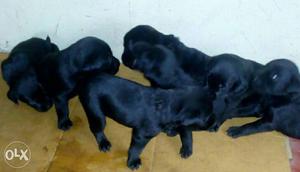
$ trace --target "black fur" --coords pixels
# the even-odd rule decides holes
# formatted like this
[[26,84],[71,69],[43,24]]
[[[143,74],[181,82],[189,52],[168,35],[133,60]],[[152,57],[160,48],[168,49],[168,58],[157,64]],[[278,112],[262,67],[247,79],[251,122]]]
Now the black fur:
[[3,78],[9,86],[9,90],[7,94],[8,98],[17,104],[19,100],[23,101],[34,108],[39,111],[47,111],[51,107],[53,103],[49,97],[45,93],[45,92],[38,82],[36,76],[36,68],[38,64],[43,58],[43,57],[49,53],[55,52],[59,51],[57,46],[51,42],[49,36],[45,40],[38,38],[32,38],[22,42],[13,48],[7,59],[3,61],[1,66]]
[[128,159],[127,164],[130,169],[137,169],[141,165],[141,161],[139,157],[146,144],[154,137],[161,132],[166,132],[169,136],[173,136],[179,133],[182,141],[182,146],[180,153],[183,158],[186,158],[192,154],[192,130],[204,130],[209,126],[212,119],[211,111],[210,96],[206,90],[196,87],[188,87],[184,89],[169,90],[157,89],[140,85],[133,82],[106,74],[103,74],[95,77],[91,77],[86,83],[83,89],[81,89],[79,96],[81,102],[87,115],[91,131],[95,136],[101,151],[108,151],[111,145],[104,133],[105,123],[106,116],[111,118],[120,123],[128,127],[133,128],[132,133],[132,139],[128,154]]
[[280,132],[288,136],[300,139],[300,116],[299,118],[300,110],[300,77],[298,69],[296,65],[292,62],[285,59],[281,59],[272,61],[265,66],[261,71],[259,71],[253,83],[256,92],[262,95],[264,100],[261,107],[262,118],[252,123],[247,124],[239,127],[232,127],[227,131],[228,135],[234,138],[247,135],[263,132],[275,130]]
[[[150,82],[152,87],[169,88],[177,88],[192,85],[207,86],[216,98],[214,102],[214,111],[216,115],[216,122],[210,129],[215,132],[223,122],[228,118],[246,116],[256,116],[256,111],[260,106],[260,99],[256,94],[252,93],[251,84],[257,70],[262,69],[262,65],[250,60],[247,60],[232,54],[226,54],[210,57],[195,49],[187,47],[177,39],[174,39],[167,44],[163,41],[167,36],[157,31],[149,26],[137,26],[126,34],[124,40],[124,52],[122,58],[125,64],[131,68],[141,71]],[[151,34],[145,35],[143,33],[151,32]]]
[[133,62],[132,67],[133,68],[143,73],[146,78],[150,81],[152,87],[156,87],[168,89],[169,88],[176,88],[183,87],[189,85],[197,85],[197,82],[182,70],[182,69],[179,65],[175,55],[171,50],[162,45],[151,45],[145,42],[137,42],[130,48],[133,56],[136,57]]
[[216,115],[215,124],[211,128],[212,131],[216,131],[223,122],[227,119],[235,117],[255,116],[257,112],[252,110],[259,108],[260,104],[260,96],[254,93],[252,86],[252,82],[257,72],[264,66],[262,65],[250,60],[244,59],[238,56],[231,54],[223,54],[211,58],[208,63],[207,69],[207,85],[213,95],[214,93],[216,98],[214,101],[214,114]]
[[118,60],[114,57],[110,48],[105,42],[97,38],[93,37],[87,37],[78,41],[67,48],[59,52],[49,54],[39,63],[39,67],[37,69],[38,79],[40,83],[45,90],[48,95],[51,95],[51,98],[54,102],[58,118],[58,128],[65,130],[69,129],[72,125],[72,123],[69,117],[68,100],[76,95],[77,95],[77,91],[80,87],[81,83],[84,82],[84,78],[94,71],[107,72],[105,73],[115,74],[118,70],[120,64]]
[[144,42],[152,46],[158,44],[165,46],[165,48],[170,49],[174,54],[178,64],[184,72],[196,82],[200,85],[206,84],[204,83],[205,76],[205,70],[206,62],[209,57],[205,54],[201,52],[196,49],[187,47],[177,38],[173,35],[167,35],[162,33],[158,31],[152,27],[147,25],[139,25],[130,30],[124,37],[124,50],[122,56],[122,60],[125,65],[133,69],[134,69],[133,62],[138,58],[132,50],[134,45],[139,42]]
[[132,53],[129,48],[134,43],[142,41],[142,42],[146,42],[152,45],[157,44],[161,44],[170,47],[172,46],[174,41],[178,41],[178,39],[172,35],[166,35],[158,31],[152,27],[147,25],[138,25],[130,30],[124,37],[123,43],[124,49],[124,51],[122,55],[122,60],[125,65],[131,68],[132,68],[132,64],[134,60],[134,58],[132,55]]

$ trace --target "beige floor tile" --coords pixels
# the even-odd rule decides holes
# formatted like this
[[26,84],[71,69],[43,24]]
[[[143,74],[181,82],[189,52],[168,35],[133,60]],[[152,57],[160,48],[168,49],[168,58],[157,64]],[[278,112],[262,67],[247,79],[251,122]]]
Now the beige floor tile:
[[194,154],[188,159],[181,159],[179,155],[179,150],[181,145],[179,137],[174,139],[162,135],[157,139],[153,165],[153,171],[168,172],[180,172],[187,171],[192,172],[196,171],[209,172],[289,172],[290,170],[287,153],[285,147],[285,137],[275,132],[254,135],[237,139],[232,139],[226,136],[225,129],[229,126],[243,124],[254,119],[236,119],[227,122],[218,133],[200,132],[193,132],[194,140]]

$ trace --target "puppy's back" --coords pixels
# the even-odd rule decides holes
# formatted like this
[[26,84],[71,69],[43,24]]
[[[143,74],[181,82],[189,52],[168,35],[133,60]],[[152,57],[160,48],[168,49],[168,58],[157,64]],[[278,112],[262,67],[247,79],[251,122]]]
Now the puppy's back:
[[97,71],[86,77],[86,79],[82,82],[84,82],[81,87],[80,91],[80,95],[85,96],[83,95],[96,94],[104,94],[108,93],[125,92],[129,92],[131,89],[133,94],[137,93],[141,90],[152,90],[152,88],[144,86],[129,80],[121,78],[117,76],[112,75]]

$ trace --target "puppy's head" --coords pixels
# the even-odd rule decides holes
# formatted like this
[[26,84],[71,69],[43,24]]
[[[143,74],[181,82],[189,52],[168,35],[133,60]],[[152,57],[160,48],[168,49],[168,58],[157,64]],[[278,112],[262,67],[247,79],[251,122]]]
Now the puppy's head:
[[7,94],[8,98],[17,104],[19,100],[27,104],[37,110],[37,111],[44,112],[50,109],[53,103],[49,96],[46,94],[42,87],[37,80],[36,76],[33,70],[34,69],[31,69],[25,73],[23,73],[22,77],[21,77],[13,83],[11,85],[9,90]]
[[173,69],[174,68],[175,68],[177,64],[176,60],[175,55],[171,50],[166,47],[162,45],[157,45],[151,46],[147,44],[141,43],[143,44],[138,44],[135,48],[133,52],[135,53],[136,57],[134,61],[133,60],[132,68],[133,68],[140,71],[144,73],[151,72],[151,73],[156,72],[158,72],[156,74],[163,72],[159,70],[164,70],[164,73],[171,73]]
[[275,60],[270,62],[263,67],[258,73],[256,77],[253,82],[253,86],[257,91],[258,92],[263,94],[280,95],[286,95],[292,93],[299,93],[300,91],[300,77],[298,69],[296,65],[292,62],[288,60],[284,59],[278,59],[280,60]]
[[146,51],[152,46],[148,43],[141,41],[133,43],[133,41],[129,41],[128,46],[128,47],[124,49],[124,51],[122,55],[122,62],[128,67],[132,69],[135,69],[134,66],[137,59],[138,58]]

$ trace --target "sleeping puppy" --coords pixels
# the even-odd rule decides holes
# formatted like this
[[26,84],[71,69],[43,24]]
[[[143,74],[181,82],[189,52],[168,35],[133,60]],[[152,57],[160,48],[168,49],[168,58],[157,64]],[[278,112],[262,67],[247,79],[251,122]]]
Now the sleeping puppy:
[[19,100],[29,105],[39,111],[47,111],[53,104],[50,98],[46,95],[44,90],[38,82],[36,76],[36,71],[35,69],[38,63],[42,60],[44,56],[50,53],[59,51],[57,46],[51,42],[49,36],[45,40],[38,38],[32,38],[22,42],[13,48],[7,59],[3,61],[1,66],[3,78],[9,86],[9,90],[7,94],[8,98],[15,103],[18,104],[18,100]]
[[206,90],[198,87],[188,87],[184,89],[180,89],[166,90],[143,86],[128,80],[105,74],[100,75],[95,75],[89,79],[79,93],[79,98],[83,106],[88,118],[90,128],[96,139],[100,150],[105,152],[109,150],[111,145],[104,133],[106,117],[112,118],[119,123],[128,127],[133,128],[131,142],[128,154],[127,166],[131,169],[138,169],[141,164],[140,155],[145,146],[150,140],[161,132],[166,132],[169,136],[173,136],[173,132],[177,131],[180,135],[182,146],[180,153],[183,158],[189,157],[192,153],[192,130],[205,130],[210,124],[212,119],[211,112],[210,96]]
[[152,27],[147,25],[139,25],[130,30],[124,37],[124,50],[122,56],[122,60],[125,65],[132,69],[136,69],[133,67],[133,63],[137,57],[133,53],[131,47],[138,42],[144,42],[153,45],[159,44],[164,46],[172,51],[175,55],[177,62],[184,72],[189,75],[194,80],[203,85],[205,84],[205,69],[206,63],[209,57],[209,56],[201,52],[194,48],[187,47],[177,38],[173,35],[167,35],[160,32],[156,30]]
[[259,71],[253,83],[255,91],[264,96],[264,100],[262,106],[262,118],[252,123],[247,124],[239,127],[232,127],[227,131],[228,135],[234,138],[247,135],[263,132],[275,130],[280,132],[288,136],[296,138],[300,138],[300,116],[299,118],[300,110],[300,77],[298,69],[296,65],[292,62],[288,60],[282,59],[272,61],[265,66],[261,71]]
[[252,89],[251,84],[254,79],[256,72],[264,66],[253,61],[244,59],[238,56],[231,54],[223,54],[211,58],[208,63],[207,72],[207,86],[211,92],[216,98],[213,103],[214,111],[215,116],[216,114],[215,124],[211,127],[211,131],[217,131],[220,125],[227,119],[234,117],[241,117],[256,114],[256,109],[260,107],[260,97],[255,94]]
[[73,125],[69,117],[68,100],[76,95],[77,95],[77,89],[79,89],[82,80],[89,75],[89,73],[96,71],[105,72],[112,74],[115,74],[118,70],[120,62],[114,57],[110,48],[105,42],[97,38],[93,37],[87,37],[82,39],[81,39],[67,48],[59,52],[55,53],[48,54],[40,63],[37,69],[37,73],[38,79],[41,85],[54,102],[58,118],[58,128],[63,130],[67,130]]
[[179,65],[175,57],[175,54],[169,49],[162,45],[157,44],[155,45],[151,45],[145,42],[138,42],[133,45],[129,47],[129,48],[132,53],[132,57],[135,57],[131,67],[143,73],[146,78],[150,81],[152,87],[157,87],[166,89],[171,88],[178,88],[183,87],[189,85],[197,85],[196,81],[193,80],[190,76],[185,73]]

